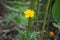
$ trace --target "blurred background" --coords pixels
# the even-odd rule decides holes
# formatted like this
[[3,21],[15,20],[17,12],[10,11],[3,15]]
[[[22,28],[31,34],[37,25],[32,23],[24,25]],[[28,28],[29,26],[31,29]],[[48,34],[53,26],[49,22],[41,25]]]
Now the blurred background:
[[[19,40],[18,37],[19,36],[18,32],[15,27],[16,27],[16,24],[18,24],[20,29],[24,31],[26,30],[26,26],[27,26],[28,19],[25,18],[24,16],[24,12],[26,9],[29,9],[30,6],[30,2],[31,0],[0,0],[0,40]],[[52,32],[54,32],[55,34],[54,34],[54,37],[51,38],[49,35],[49,34],[48,35],[49,36],[49,40],[60,40],[60,32],[58,28],[54,26],[55,24],[52,23],[58,23],[53,19],[53,16],[52,16],[52,9],[55,2],[55,0],[51,0],[50,5],[49,5],[49,11],[48,12],[49,12],[47,16],[47,19],[46,19],[47,21],[46,21],[46,25],[45,25],[45,32],[48,29],[49,32],[48,33],[52,31]],[[38,31],[41,31],[42,30],[43,19],[44,19],[45,11],[46,10],[46,6],[48,2],[47,0],[39,0],[39,4],[40,6],[39,6],[39,9],[40,11],[39,11],[39,17],[38,17]],[[33,26],[32,26],[32,32],[34,29],[36,25],[36,14],[35,15],[33,20],[33,23],[32,22]],[[36,13],[36,10],[37,10],[37,6],[38,6],[37,4],[37,2],[34,3],[34,8],[33,9],[35,10]],[[45,39],[47,34],[46,33],[44,33],[45,35],[44,35],[44,40],[47,40],[47,39]],[[46,29],[46,27],[49,27]],[[39,37],[38,40],[39,40]],[[48,18],[50,18],[48,19]],[[58,20],[60,20],[58,19]],[[33,0],[32,0],[33,1]]]

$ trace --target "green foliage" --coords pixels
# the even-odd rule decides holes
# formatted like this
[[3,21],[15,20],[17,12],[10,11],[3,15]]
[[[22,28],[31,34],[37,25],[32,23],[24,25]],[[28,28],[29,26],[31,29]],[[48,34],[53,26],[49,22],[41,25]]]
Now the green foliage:
[[59,23],[60,23],[60,0],[56,0],[52,10],[53,17],[56,22]]
[[21,40],[37,40],[36,36],[37,38],[37,34],[39,34],[39,32],[31,32],[27,33],[27,31],[21,31],[17,26],[16,29],[19,33],[20,37],[19,35],[20,39]]
[[23,5],[25,4],[19,1],[10,1],[12,2],[9,1],[5,3],[7,5],[12,8],[14,8],[18,10],[20,10],[20,12],[17,12],[11,11],[6,14],[5,15],[5,21],[8,23],[12,21],[15,21],[16,23],[27,22],[27,20],[24,16],[23,11],[24,13],[24,10],[28,9],[28,5]]
[[59,29],[60,31],[60,23],[56,24],[57,23],[53,23],[53,26]]
[[5,21],[8,23],[12,22],[10,21],[15,21],[15,23],[27,22],[27,19],[21,14],[19,14],[15,12],[11,12],[6,15],[5,16]]
[[13,8],[19,9],[21,13],[22,12],[24,11],[24,10],[29,8],[29,2],[25,4],[23,2],[17,1],[14,1],[10,2],[6,2],[7,5]]
[[5,15],[5,21],[8,23],[12,21],[14,21],[12,20],[18,16],[18,14],[17,13],[11,12]]
[[23,23],[21,22],[27,23],[28,21],[29,20],[25,18],[24,15],[20,14],[20,16],[18,13],[17,20],[16,19],[17,23]]

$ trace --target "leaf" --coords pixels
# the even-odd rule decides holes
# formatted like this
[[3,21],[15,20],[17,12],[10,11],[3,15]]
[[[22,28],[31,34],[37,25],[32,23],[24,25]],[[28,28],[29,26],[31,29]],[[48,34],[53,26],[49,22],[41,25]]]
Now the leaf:
[[57,23],[53,23],[53,26],[58,28],[59,30],[60,28],[60,23],[56,24]]
[[24,40],[25,36],[25,34],[26,32],[19,29],[18,25],[16,28],[16,29],[19,33],[19,36],[20,40]]
[[[30,5],[26,5],[22,2],[18,1],[13,1],[9,2],[9,1],[5,3],[7,5],[13,8],[21,10],[19,11],[22,12],[30,7],[28,6]],[[28,4],[29,4],[29,3],[28,2]]]
[[18,13],[12,12],[11,12],[6,15],[5,16],[5,21],[8,23],[12,21],[13,19],[14,21],[14,17],[15,19],[18,15]]
[[32,39],[36,38],[37,34],[39,34],[39,32],[32,32],[30,36],[30,39]]
[[52,10],[52,14],[55,21],[59,23],[60,23],[60,0],[56,0]]

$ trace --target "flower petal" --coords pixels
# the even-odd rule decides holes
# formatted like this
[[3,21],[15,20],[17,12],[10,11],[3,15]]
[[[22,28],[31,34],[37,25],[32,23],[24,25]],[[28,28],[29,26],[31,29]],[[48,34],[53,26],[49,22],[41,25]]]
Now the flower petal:
[[29,18],[29,15],[25,15],[25,18]]

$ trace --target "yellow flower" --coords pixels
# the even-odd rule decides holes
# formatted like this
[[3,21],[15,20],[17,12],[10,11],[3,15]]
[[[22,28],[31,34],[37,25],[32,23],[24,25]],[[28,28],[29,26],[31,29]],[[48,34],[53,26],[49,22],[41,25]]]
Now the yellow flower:
[[49,34],[51,38],[52,37],[54,36],[54,32],[50,32]]
[[29,9],[24,12],[25,16],[25,18],[29,18],[32,17],[30,18],[34,17],[34,11],[30,9]]

